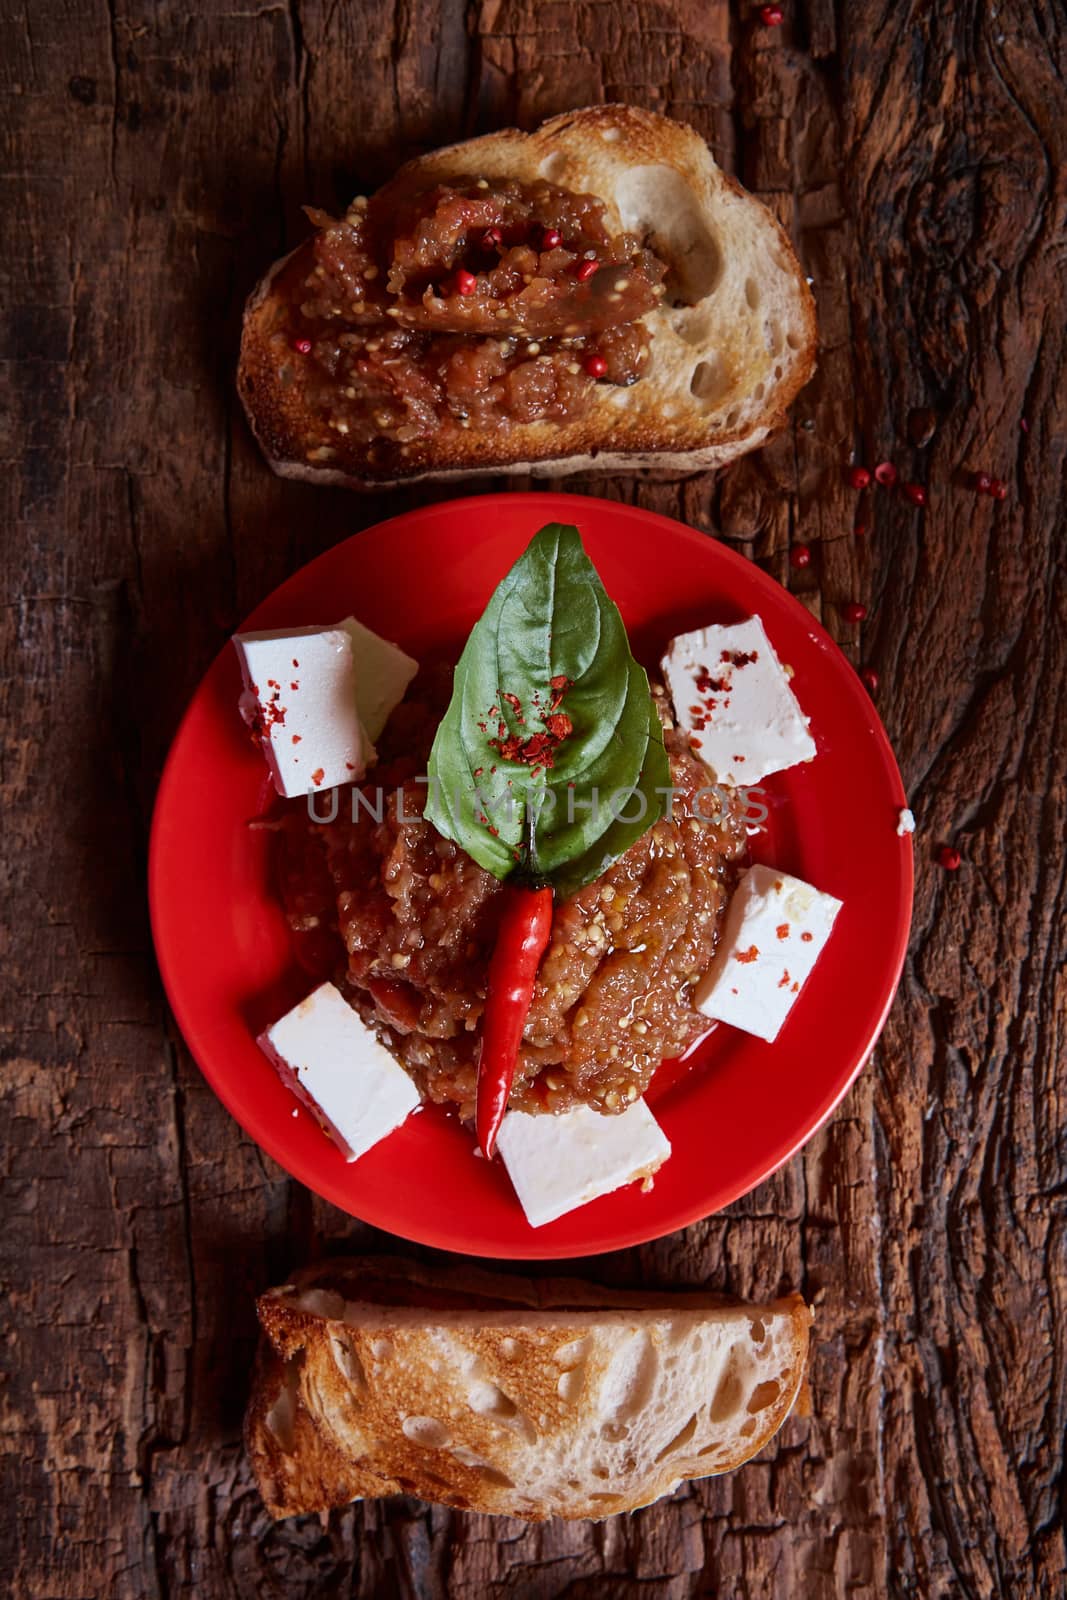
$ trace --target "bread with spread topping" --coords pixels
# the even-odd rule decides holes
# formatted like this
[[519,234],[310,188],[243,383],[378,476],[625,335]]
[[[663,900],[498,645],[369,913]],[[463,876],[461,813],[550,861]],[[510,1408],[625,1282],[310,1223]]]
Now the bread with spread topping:
[[681,471],[719,466],[763,442],[815,368],[816,330],[812,296],[788,239],[770,212],[717,167],[703,139],[689,126],[629,106],[605,104],[554,118],[531,134],[505,130],[418,157],[369,202],[360,198],[339,222],[313,213],[319,232],[273,268],[248,300],[237,383],[252,428],[271,466],[281,475],[364,489],[428,479],[646,468]]
[[756,1306],[701,1292],[615,1291],[572,1279],[533,1280],[474,1267],[430,1268],[397,1258],[364,1258],[325,1262],[261,1297],[257,1306],[263,1334],[246,1422],[246,1443],[267,1509],[277,1518],[338,1507],[358,1498],[405,1492],[460,1508],[539,1521],[549,1518],[598,1519],[649,1504],[686,1479],[731,1471],[762,1449],[789,1414],[803,1385],[812,1315],[799,1296]]

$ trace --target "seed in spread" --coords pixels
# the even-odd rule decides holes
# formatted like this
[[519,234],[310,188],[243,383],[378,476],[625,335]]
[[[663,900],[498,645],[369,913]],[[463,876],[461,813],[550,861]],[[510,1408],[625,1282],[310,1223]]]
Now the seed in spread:
[[609,232],[602,201],[540,181],[458,179],[428,187],[401,175],[369,201],[357,201],[342,220],[308,210],[319,231],[292,258],[276,279],[279,312],[272,338],[281,385],[295,382],[294,352],[300,356],[300,383],[321,432],[308,440],[307,456],[353,467],[409,457],[421,441],[459,430],[487,431],[544,421],[566,424],[589,411],[599,382],[626,387],[640,380],[648,363],[650,335],[640,319],[662,299],[666,265],[634,234]]

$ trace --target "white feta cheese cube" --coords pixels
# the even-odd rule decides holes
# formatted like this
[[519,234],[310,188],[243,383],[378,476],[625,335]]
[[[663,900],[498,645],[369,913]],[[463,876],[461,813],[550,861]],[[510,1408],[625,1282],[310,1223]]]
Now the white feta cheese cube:
[[722,938],[710,970],[697,985],[694,1002],[704,1015],[727,1023],[769,1041],[774,1041],[827,941],[842,902],[785,873],[757,864],[743,874],[730,902]]
[[898,814],[896,831],[898,836],[902,837],[914,833],[916,826],[914,816],[910,808],[901,808]]
[[347,1161],[354,1161],[402,1123],[421,1100],[414,1082],[332,984],[322,984],[271,1027],[257,1041],[283,1079],[339,1146]]
[[352,616],[340,623],[351,639],[355,674],[357,704],[361,721],[370,740],[375,742],[380,736],[392,711],[403,698],[409,684],[418,670],[418,663],[392,643],[376,634]]
[[690,742],[721,784],[735,787],[755,785],[764,777],[815,757],[816,746],[795,695],[758,616],[737,624],[711,626],[672,638],[661,666],[673,701],[677,726],[688,734]]
[[259,737],[277,789],[287,797],[360,780],[375,757],[374,744],[418,669],[418,662],[350,616],[332,628],[309,628],[240,634],[234,637],[246,686],[241,705],[242,715]]
[[497,1146],[530,1226],[537,1227],[657,1170],[671,1153],[670,1143],[641,1098],[617,1115],[602,1115],[584,1105],[558,1115],[509,1112],[502,1121]]
[[360,779],[376,754],[359,716],[351,636],[343,626],[331,629],[313,628],[237,635],[234,639],[246,685],[240,711],[260,741],[277,790],[284,796],[302,795]]

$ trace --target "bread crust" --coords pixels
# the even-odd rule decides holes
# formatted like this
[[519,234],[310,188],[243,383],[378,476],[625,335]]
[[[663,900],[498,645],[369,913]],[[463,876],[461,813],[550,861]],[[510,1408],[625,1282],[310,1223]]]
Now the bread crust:
[[[246,1419],[246,1443],[264,1500],[272,1516],[282,1517],[344,1505],[358,1497],[404,1492],[463,1508],[539,1521],[555,1516],[590,1520],[634,1509],[670,1492],[682,1478],[732,1470],[760,1450],[787,1417],[803,1384],[812,1313],[797,1295],[759,1307],[704,1292],[616,1291],[570,1278],[534,1280],[468,1265],[440,1268],[391,1257],[340,1259],[308,1269],[257,1302],[263,1338]],[[620,1422],[599,1427],[592,1398],[618,1389],[618,1373],[633,1348],[643,1351]],[[565,1481],[547,1487],[537,1476],[544,1462],[558,1459]],[[652,1413],[674,1439],[646,1438],[645,1416]],[[668,1406],[663,1395],[681,1382],[694,1392]],[[576,1467],[594,1434],[594,1460]],[[567,1386],[578,1368],[577,1392]]]
[[252,294],[245,309],[237,385],[252,431],[274,472],[284,477],[368,491],[428,480],[452,481],[490,475],[560,476],[571,473],[650,469],[678,473],[718,467],[761,444],[784,420],[788,408],[815,368],[817,336],[813,299],[791,243],[771,213],[718,168],[702,138],[688,126],[637,108],[611,103],[555,117],[530,134],[505,129],[416,158],[400,171],[432,182],[468,175],[548,180],[603,199],[612,228],[653,233],[656,247],[675,268],[685,291],[681,303],[658,307],[643,318],[653,337],[648,369],[632,390],[599,386],[591,411],[573,422],[516,424],[488,433],[448,431],[411,444],[403,471],[345,462],[341,442],[308,448],[321,431],[308,404],[298,363],[287,368],[282,382],[270,336],[278,309],[272,286],[289,257],[275,264]]

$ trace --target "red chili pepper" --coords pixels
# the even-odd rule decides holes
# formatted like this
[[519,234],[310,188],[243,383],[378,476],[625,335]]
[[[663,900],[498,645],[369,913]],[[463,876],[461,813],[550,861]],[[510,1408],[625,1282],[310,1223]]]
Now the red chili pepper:
[[553,912],[553,891],[548,887],[533,889],[508,884],[494,951],[490,962],[477,1079],[476,1123],[479,1144],[487,1158],[492,1158],[514,1079],[519,1049],[530,1006],[539,965],[550,936]]

